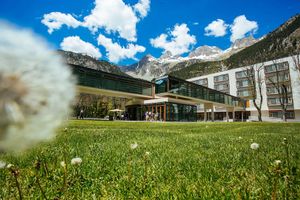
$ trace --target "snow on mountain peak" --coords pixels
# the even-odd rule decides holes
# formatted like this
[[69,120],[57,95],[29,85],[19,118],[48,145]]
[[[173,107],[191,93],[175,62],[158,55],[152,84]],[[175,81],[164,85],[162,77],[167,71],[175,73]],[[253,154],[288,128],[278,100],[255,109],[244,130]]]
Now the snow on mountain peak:
[[215,57],[223,52],[221,49],[215,46],[211,46],[205,45],[197,48],[188,55],[189,58],[196,58],[203,59],[207,58],[207,59]]

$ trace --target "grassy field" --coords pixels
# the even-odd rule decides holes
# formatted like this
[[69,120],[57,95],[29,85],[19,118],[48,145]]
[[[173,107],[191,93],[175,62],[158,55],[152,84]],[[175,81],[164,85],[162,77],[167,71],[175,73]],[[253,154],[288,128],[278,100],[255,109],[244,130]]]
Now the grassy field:
[[[0,199],[19,199],[19,189],[24,199],[152,199],[300,199],[300,157],[300,123],[150,123],[122,122],[70,121],[67,129],[61,128],[55,140],[41,145],[21,155],[0,155],[0,160],[13,164],[13,167],[0,169]],[[79,156],[83,162],[79,165],[71,165],[70,160]],[[251,143],[259,143],[259,148],[255,150],[250,148]],[[131,144],[138,143],[137,148],[131,150]],[[61,166],[62,161],[66,162],[66,167]]]

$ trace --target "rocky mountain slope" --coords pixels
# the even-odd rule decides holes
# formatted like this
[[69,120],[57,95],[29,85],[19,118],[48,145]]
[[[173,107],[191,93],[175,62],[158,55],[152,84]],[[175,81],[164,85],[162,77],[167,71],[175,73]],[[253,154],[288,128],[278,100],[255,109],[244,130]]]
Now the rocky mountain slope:
[[95,59],[89,56],[78,53],[77,53],[66,51],[59,50],[58,52],[65,60],[67,64],[71,64],[78,65],[86,67],[97,70],[99,70],[115,74],[121,75],[128,76],[127,74],[121,71],[119,67],[110,63],[106,61],[101,60],[101,61]]

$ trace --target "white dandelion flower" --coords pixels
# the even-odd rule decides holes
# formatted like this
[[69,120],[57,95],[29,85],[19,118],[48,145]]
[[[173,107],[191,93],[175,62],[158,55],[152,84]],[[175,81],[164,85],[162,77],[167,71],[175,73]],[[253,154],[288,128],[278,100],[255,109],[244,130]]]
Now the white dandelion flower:
[[53,137],[55,130],[66,118],[70,110],[70,105],[75,95],[75,82],[70,70],[56,53],[48,47],[45,41],[27,30],[18,29],[4,23],[0,22],[0,118],[0,150],[9,151],[21,151],[30,147],[39,142]]
[[138,146],[138,144],[136,143],[132,144],[131,143],[130,147],[132,150],[136,149]]
[[80,165],[82,163],[82,159],[79,157],[75,157],[77,158],[73,158],[71,161],[71,164],[74,165]]
[[276,160],[273,162],[277,165],[280,165],[281,164],[281,160]]
[[60,165],[64,168],[66,168],[66,164],[63,160],[61,163],[60,161]]
[[237,138],[240,140],[242,140],[242,137],[240,136]]
[[12,168],[14,165],[13,164],[9,164],[5,167],[8,169]]
[[255,143],[252,143],[250,146],[251,149],[256,150],[259,148],[259,144]]
[[1,169],[5,168],[6,164],[5,162],[1,161],[0,162],[0,169]]

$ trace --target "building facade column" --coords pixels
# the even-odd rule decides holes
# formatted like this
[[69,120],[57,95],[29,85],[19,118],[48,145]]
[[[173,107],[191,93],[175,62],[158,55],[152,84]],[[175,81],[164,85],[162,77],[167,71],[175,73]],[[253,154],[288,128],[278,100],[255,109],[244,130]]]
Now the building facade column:
[[207,119],[207,111],[205,105],[204,107],[204,120],[206,123]]
[[235,112],[234,107],[232,113],[233,118],[232,119],[234,123],[235,120]]
[[211,112],[211,119],[213,123],[214,121],[214,107],[212,105]]
[[229,118],[228,109],[230,109],[226,107],[226,121],[229,122]]

